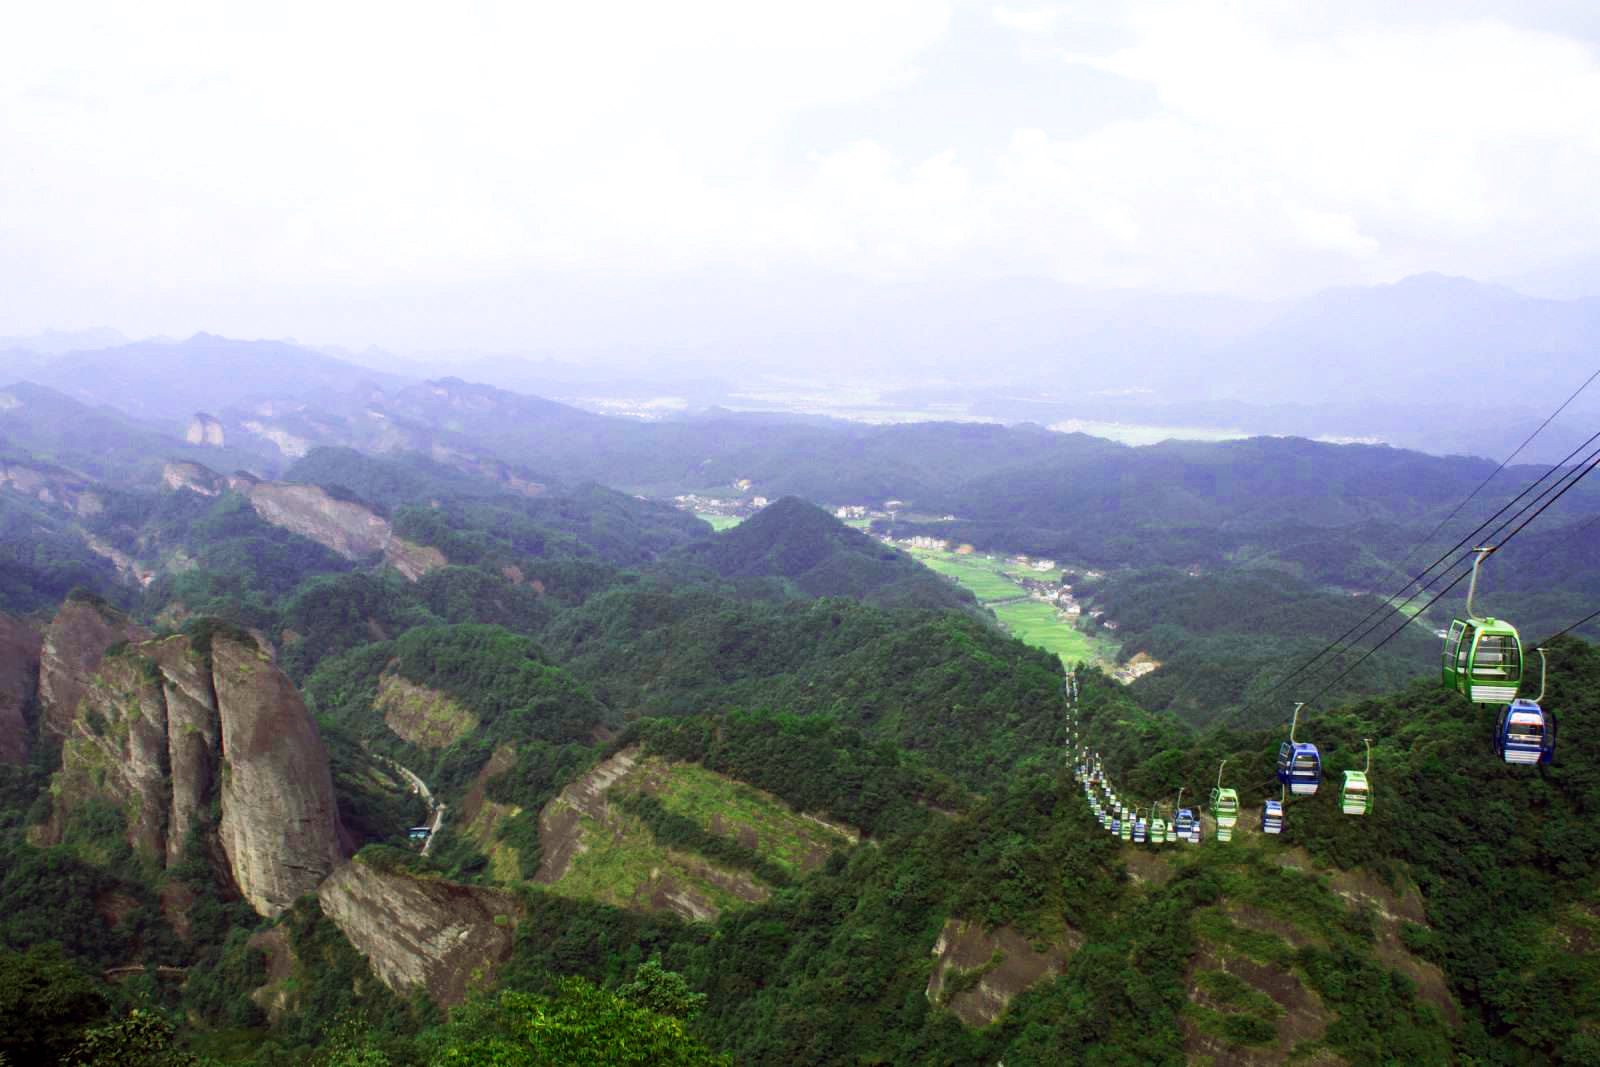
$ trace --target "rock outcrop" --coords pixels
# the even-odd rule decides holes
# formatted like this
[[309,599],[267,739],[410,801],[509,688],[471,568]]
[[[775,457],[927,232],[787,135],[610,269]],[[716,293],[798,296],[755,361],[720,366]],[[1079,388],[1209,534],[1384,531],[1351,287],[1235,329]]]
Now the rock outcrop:
[[0,459],[0,487],[50,506],[68,511],[80,516],[92,516],[104,510],[104,501],[97,486],[93,481],[64,468],[41,462]]
[[21,621],[0,614],[0,764],[22,765],[26,761],[30,746],[30,731],[27,712],[35,697],[41,648],[41,636]]
[[413,543],[395,535],[389,521],[358,502],[338,498],[319,486],[276,482],[260,482],[246,489],[254,510],[265,520],[322,545],[348,559],[357,560],[378,555],[408,579],[413,581],[432,570],[445,565],[447,561],[438,549]]
[[201,464],[190,461],[169,461],[163,467],[163,483],[172,490],[186,489],[207,496],[215,496],[228,487],[227,479]]
[[284,457],[296,459],[302,458],[310,452],[313,444],[306,439],[281,428],[271,426],[258,420],[251,420],[244,423],[244,428],[253,434],[263,437],[277,447]]
[[494,969],[511,956],[520,909],[513,894],[396,871],[384,871],[360,857],[340,867],[321,887],[317,894],[323,909],[388,987],[404,997],[420,986],[443,1006],[461,1003],[472,990],[492,986]]
[[968,1026],[984,1026],[995,1022],[1015,995],[1063,973],[1072,954],[1082,945],[1083,937],[1069,929],[1063,939],[1038,952],[1028,938],[1008,926],[986,931],[980,923],[949,919],[931,951],[937,959],[925,993],[930,1001],[947,1007]]
[[98,600],[88,597],[69,597],[48,627],[43,638],[38,690],[41,707],[41,727],[64,739],[71,734],[79,702],[99,666],[105,651],[116,642],[145,640],[150,634],[144,628]]
[[442,692],[412,682],[396,674],[385,672],[380,678],[374,708],[384,713],[385,723],[392,732],[406,741],[426,749],[438,749],[446,747],[477,728],[479,719],[471,710]]
[[204,412],[197,412],[192,417],[187,428],[185,438],[189,444],[220,448],[225,446],[225,433],[223,425],[216,417]]
[[262,916],[281,914],[298,896],[314,890],[341,859],[337,809],[326,751],[309,713],[287,676],[252,647],[220,638],[213,641],[213,680],[221,725],[222,774],[220,839],[242,894]]
[[52,786],[56,804],[40,838],[58,841],[78,811],[99,798],[124,814],[129,844],[154,864],[178,863],[193,833],[212,834],[244,899],[262,916],[274,916],[319,885],[345,855],[327,756],[309,713],[287,677],[246,637],[214,633],[199,643],[184,635],[154,641],[87,602],[66,604],[46,635],[42,688],[50,684],[45,721],[63,737],[62,765]]

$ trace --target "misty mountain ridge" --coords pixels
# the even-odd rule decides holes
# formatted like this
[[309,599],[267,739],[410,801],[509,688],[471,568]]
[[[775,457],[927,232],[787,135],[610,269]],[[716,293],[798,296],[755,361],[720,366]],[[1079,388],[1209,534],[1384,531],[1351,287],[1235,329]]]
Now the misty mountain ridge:
[[[777,409],[876,421],[959,416],[1049,425],[1086,421],[1166,426],[1171,436],[1222,432],[1379,440],[1432,452],[1503,456],[1583,380],[1584,354],[1600,349],[1600,301],[1549,301],[1465,278],[1423,273],[1389,285],[1329,289],[1297,302],[1273,305],[1194,295],[1087,289],[1027,278],[966,285],[931,283],[867,286],[813,278],[819,301],[810,305],[793,295],[732,310],[721,339],[698,347],[674,342],[671,330],[658,344],[594,342],[527,357],[462,351],[397,358],[372,347],[359,353],[314,349],[284,341],[240,341],[200,334],[178,343],[136,342],[61,354],[19,353],[0,367],[78,398],[149,418],[177,420],[199,411],[283,417],[297,407],[358,418],[371,399],[382,397],[393,415],[464,427],[465,410],[446,416],[444,400],[404,390],[424,380],[459,380],[449,404],[460,407],[467,381],[553,398],[577,426],[581,410],[672,420],[715,407]],[[880,399],[843,402],[860,388],[795,390],[796,367],[836,383],[900,377],[895,388],[868,389]],[[1557,425],[1528,458],[1555,459],[1581,438]],[[629,318],[640,330],[671,304],[663,298],[631,308]],[[310,444],[346,443],[312,426],[282,430]],[[1600,411],[1600,396],[1580,398],[1570,413],[1579,417]],[[742,327],[753,308],[772,312],[760,329]],[[40,350],[62,343],[63,335],[38,342]]]

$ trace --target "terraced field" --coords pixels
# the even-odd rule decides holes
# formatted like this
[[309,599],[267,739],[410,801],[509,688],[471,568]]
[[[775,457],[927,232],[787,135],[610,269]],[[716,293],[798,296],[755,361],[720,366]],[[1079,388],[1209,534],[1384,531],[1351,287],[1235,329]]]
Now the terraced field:
[[[540,832],[545,854],[537,880],[554,893],[643,911],[669,911],[689,920],[701,920],[766,899],[773,889],[822,865],[834,849],[846,847],[858,838],[853,830],[793,811],[778,798],[694,764],[671,763],[658,757],[641,757],[636,747],[613,756],[563,791],[542,813]],[[678,821],[673,836],[663,839],[648,812],[657,808]]]

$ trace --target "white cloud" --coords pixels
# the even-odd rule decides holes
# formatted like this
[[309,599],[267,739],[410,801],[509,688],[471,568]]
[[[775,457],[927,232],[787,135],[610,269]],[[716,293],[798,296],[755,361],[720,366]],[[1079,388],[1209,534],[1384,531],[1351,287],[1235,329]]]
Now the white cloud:
[[[1435,269],[1503,276],[1600,247],[1593,174],[1600,173],[1600,73],[1591,42],[1503,17],[1456,21],[1445,4],[1398,21],[1384,5],[1182,2],[956,5],[928,0],[823,0],[785,6],[723,1],[551,3],[213,5],[169,3],[32,5],[12,14],[0,42],[0,284],[35,295],[11,308],[4,332],[65,323],[61,308],[95,306],[96,293],[135,292],[154,310],[168,293],[219,293],[241,304],[275,288],[455,284],[541,269],[669,274],[723,264],[818,267],[870,276],[1039,272],[1081,283],[1272,292]],[[1016,78],[1022,63],[1047,72],[1028,116],[998,109],[938,140],[942,111],[973,86]],[[935,131],[932,148],[907,149],[900,124]]]

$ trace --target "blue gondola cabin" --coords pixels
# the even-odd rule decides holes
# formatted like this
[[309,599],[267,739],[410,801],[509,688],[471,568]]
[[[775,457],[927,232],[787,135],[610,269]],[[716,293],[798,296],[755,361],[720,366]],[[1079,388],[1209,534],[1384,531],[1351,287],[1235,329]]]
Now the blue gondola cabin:
[[1266,800],[1262,809],[1261,829],[1263,833],[1272,834],[1278,834],[1282,832],[1284,819],[1283,804],[1276,800]]
[[1322,779],[1320,754],[1315,744],[1284,741],[1280,747],[1277,763],[1277,779],[1295,795],[1314,795]]
[[1502,709],[1496,729],[1496,750],[1505,762],[1524,765],[1549,764],[1553,761],[1555,742],[1555,721],[1552,714],[1533,701],[1518,699]]

